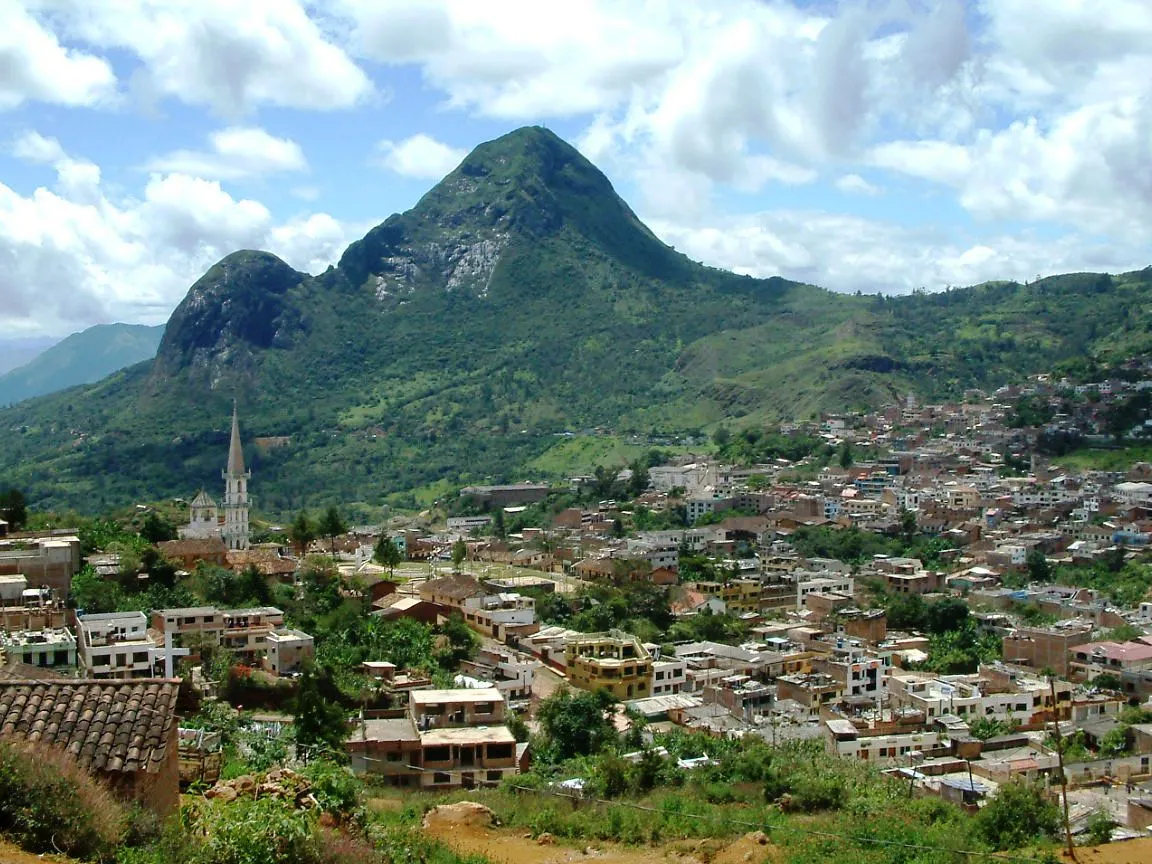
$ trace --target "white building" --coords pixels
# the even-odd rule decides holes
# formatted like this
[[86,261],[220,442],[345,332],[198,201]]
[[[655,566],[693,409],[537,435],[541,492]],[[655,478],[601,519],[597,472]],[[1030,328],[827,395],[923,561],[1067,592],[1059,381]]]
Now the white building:
[[687,664],[685,660],[674,658],[663,658],[653,661],[653,681],[651,689],[651,696],[657,696],[681,693],[684,688],[686,680]]
[[285,628],[271,631],[266,636],[266,651],[264,662],[267,669],[278,676],[299,671],[303,661],[315,655],[314,641],[312,636],[299,630]]
[[217,502],[203,490],[198,491],[190,506],[190,522],[180,527],[178,532],[181,539],[210,539],[221,538],[230,551],[245,550],[249,548],[250,538],[248,485],[252,472],[246,471],[241,444],[237,410],[234,404],[227,468],[221,473],[226,485],[223,503],[224,517],[221,523]]
[[5,664],[23,664],[40,667],[72,667],[76,665],[77,655],[77,642],[75,636],[66,628],[32,631],[0,632],[0,653]]
[[148,620],[143,612],[115,612],[78,616],[78,638],[80,659],[88,677],[104,678],[131,677],[149,677],[154,672],[150,652],[155,646],[147,634]]
[[902,762],[906,765],[914,755],[937,746],[942,737],[941,733],[926,731],[886,735],[866,736],[848,720],[844,719],[825,720],[826,738],[826,752],[842,757],[881,763]]
[[224,523],[221,536],[229,550],[245,550],[249,548],[250,539],[248,485],[251,474],[245,467],[240,439],[237,411],[234,405],[229,454],[227,468],[222,474],[226,487],[224,502]]

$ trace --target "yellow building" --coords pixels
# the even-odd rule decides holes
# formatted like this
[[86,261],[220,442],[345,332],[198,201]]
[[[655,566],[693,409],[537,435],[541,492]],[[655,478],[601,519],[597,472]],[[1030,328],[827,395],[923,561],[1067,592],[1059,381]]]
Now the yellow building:
[[592,692],[602,689],[608,690],[618,699],[625,700],[647,697],[651,693],[653,669],[651,656],[637,637],[616,630],[607,633],[585,634],[571,639],[566,645],[567,677],[574,686]]
[[717,582],[702,581],[694,584],[693,588],[708,597],[724,601],[726,613],[737,616],[760,611],[762,587],[759,579],[743,578],[736,578],[723,583]]

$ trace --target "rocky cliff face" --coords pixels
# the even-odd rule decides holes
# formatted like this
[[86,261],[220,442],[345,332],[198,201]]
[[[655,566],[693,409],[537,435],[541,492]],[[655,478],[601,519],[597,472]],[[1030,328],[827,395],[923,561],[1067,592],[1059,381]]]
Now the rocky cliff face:
[[191,379],[215,389],[228,371],[243,373],[251,368],[258,352],[269,348],[290,346],[301,325],[288,293],[311,277],[296,271],[276,256],[266,252],[240,251],[223,258],[195,283],[171,317],[158,350],[150,380],[153,386],[169,386],[174,379]]

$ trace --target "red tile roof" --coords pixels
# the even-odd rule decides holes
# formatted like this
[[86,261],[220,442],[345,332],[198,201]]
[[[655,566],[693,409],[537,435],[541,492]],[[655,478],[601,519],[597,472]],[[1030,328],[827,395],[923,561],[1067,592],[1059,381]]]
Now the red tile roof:
[[156,773],[164,761],[172,728],[176,722],[175,709],[179,686],[178,682],[164,679],[108,680],[0,680],[0,735],[57,746],[74,756],[83,767],[96,771]]

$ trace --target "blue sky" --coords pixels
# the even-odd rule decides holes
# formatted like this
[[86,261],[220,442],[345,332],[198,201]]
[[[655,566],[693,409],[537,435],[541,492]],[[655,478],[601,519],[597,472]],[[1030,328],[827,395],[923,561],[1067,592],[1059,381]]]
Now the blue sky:
[[524,124],[543,123],[582,149],[661,237],[701,261],[747,273],[809,280],[835,290],[896,293],[1074,270],[1124,271],[1149,265],[1152,212],[1152,4],[1141,0],[876,0],[872,2],[571,0],[564,4],[467,0],[149,0],[28,0],[0,5],[0,327],[0,338],[70,332],[108,320],[161,323],[210,263],[239,247],[268,248],[301,269],[318,273],[372,225],[411,205],[473,146]]

